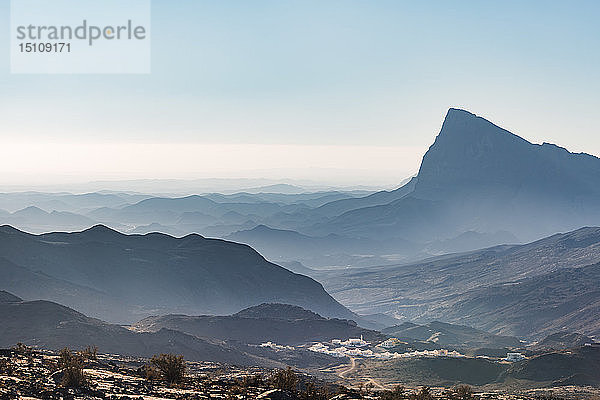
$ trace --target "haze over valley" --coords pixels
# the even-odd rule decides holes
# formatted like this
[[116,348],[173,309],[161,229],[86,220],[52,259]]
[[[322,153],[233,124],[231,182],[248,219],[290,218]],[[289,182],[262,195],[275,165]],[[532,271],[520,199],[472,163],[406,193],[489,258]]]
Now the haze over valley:
[[395,189],[375,191],[360,187],[314,189],[283,183],[234,191],[160,194],[131,191],[63,192],[7,192],[0,194],[0,313],[4,322],[0,332],[0,347],[10,347],[16,343],[52,351],[96,345],[100,352],[144,359],[160,353],[180,354],[190,361],[211,362],[272,370],[289,366],[324,380],[354,387],[366,381],[377,384],[382,395],[395,384],[446,386],[461,384],[501,391],[576,385],[600,386],[599,376],[586,372],[599,358],[600,266],[600,158],[573,153],[556,145],[531,143],[465,110],[449,109],[436,139],[424,156],[417,175],[406,179]]
[[575,400],[600,399],[600,139],[597,133],[600,85],[600,2],[334,1],[15,0],[0,2],[0,56],[0,203],[0,400]]

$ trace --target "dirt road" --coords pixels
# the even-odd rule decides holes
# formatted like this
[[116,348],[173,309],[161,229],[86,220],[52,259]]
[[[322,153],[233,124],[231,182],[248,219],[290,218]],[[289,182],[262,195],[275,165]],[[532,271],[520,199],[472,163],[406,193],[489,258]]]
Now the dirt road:
[[[350,364],[347,369],[338,372],[338,376],[342,379],[346,380],[348,379],[352,382],[352,378],[348,378],[348,374],[349,375],[357,369],[358,365],[356,358],[350,357]],[[379,390],[387,390],[387,388],[383,385],[374,379],[365,377],[367,384],[371,384],[375,388]],[[362,379],[357,376],[356,380],[360,381]]]
[[350,357],[351,364],[350,364],[349,368],[338,373],[338,376],[343,379],[346,379],[347,375],[352,372],[356,370],[357,366],[356,359],[352,357]]

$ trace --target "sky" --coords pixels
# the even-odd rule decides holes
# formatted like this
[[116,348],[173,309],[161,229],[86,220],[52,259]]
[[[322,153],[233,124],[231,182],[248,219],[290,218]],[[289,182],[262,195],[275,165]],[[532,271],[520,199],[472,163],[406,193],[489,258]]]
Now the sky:
[[394,186],[418,170],[420,159],[436,137],[448,107],[465,108],[535,143],[552,142],[574,151],[600,155],[597,115],[600,108],[600,3],[596,1],[514,1],[492,2],[470,1],[302,0],[225,0],[152,0],[151,74],[72,74],[10,74],[9,1],[0,4],[0,185],[35,185],[51,183],[148,178],[196,179],[209,177],[299,179],[344,185]]

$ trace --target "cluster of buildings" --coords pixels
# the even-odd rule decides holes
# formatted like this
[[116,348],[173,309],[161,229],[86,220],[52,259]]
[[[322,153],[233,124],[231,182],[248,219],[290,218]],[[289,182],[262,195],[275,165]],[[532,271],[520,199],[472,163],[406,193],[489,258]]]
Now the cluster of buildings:
[[[310,351],[327,355],[339,358],[351,357],[376,359],[385,360],[407,358],[432,357],[447,357],[462,358],[467,356],[455,350],[440,349],[426,350],[416,350],[401,352],[388,351],[391,349],[408,344],[396,338],[389,338],[372,348],[370,347],[371,343],[364,340],[362,336],[359,338],[350,338],[346,340],[338,339],[334,339],[327,343],[315,343],[307,347],[300,346]],[[292,350],[297,350],[292,346],[281,345],[268,341],[259,345],[260,347],[267,348],[277,351]],[[510,352],[507,356],[499,361],[517,362],[527,359],[522,353]]]
[[393,348],[405,343],[396,338],[390,338],[386,340],[378,345],[379,347],[386,348]]
[[523,354],[519,353],[511,352],[513,353],[507,353],[507,355],[505,359],[503,360],[510,362],[516,362],[524,360],[526,358]]
[[[337,339],[332,340],[331,344],[317,343],[309,347],[308,350],[340,358],[347,357],[356,357],[382,359],[391,359],[417,357],[466,357],[457,351],[451,351],[443,349],[416,351],[406,352],[402,353],[385,351],[376,351],[366,348],[370,343],[364,341],[362,337],[359,339],[349,339],[345,341]],[[394,347],[401,343],[398,339],[392,338],[378,345],[379,347],[386,348]]]
[[395,358],[397,353],[381,352],[375,352],[370,349],[359,348],[355,347],[347,347],[343,346],[330,348],[328,345],[321,343],[317,343],[308,348],[308,350],[340,358],[349,357],[374,358],[379,359],[391,359]]
[[279,351],[284,350],[294,350],[296,349],[292,346],[280,345],[269,341],[260,344],[260,347],[265,348],[269,348],[273,350]]
[[344,341],[340,339],[333,339],[332,342],[333,345],[343,346],[347,347],[356,348],[360,348],[368,346],[370,343],[364,340],[362,334],[360,338],[349,338],[348,340]]

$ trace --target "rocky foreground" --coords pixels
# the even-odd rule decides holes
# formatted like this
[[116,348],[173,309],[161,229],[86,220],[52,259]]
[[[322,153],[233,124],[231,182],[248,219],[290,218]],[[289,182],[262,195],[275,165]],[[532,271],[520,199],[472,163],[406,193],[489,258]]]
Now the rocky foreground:
[[[562,388],[552,391],[522,393],[518,395],[497,393],[474,393],[470,387],[464,386],[450,389],[438,388],[404,388],[399,386],[391,390],[374,390],[372,385],[350,388],[318,380],[307,375],[287,370],[270,370],[259,368],[238,367],[206,362],[182,362],[181,377],[153,367],[153,359],[121,357],[116,355],[96,354],[95,349],[87,349],[81,352],[63,351],[59,353],[42,350],[35,350],[21,345],[10,349],[0,349],[0,399],[83,399],[87,400],[98,399],[221,399],[324,400],[379,399],[383,400],[484,399],[558,399],[562,398],[579,399],[590,398],[599,399],[590,388]],[[175,356],[171,361],[178,361]]]
[[377,395],[362,396],[359,392],[316,380],[308,376],[290,371],[231,366],[207,362],[185,362],[185,373],[181,381],[169,384],[166,377],[152,367],[149,359],[80,352],[71,352],[72,356],[80,360],[82,375],[73,380],[68,378],[73,375],[67,371],[69,366],[62,365],[64,354],[43,350],[36,350],[22,346],[10,349],[0,349],[0,399],[137,399],[305,399],[377,399]]

